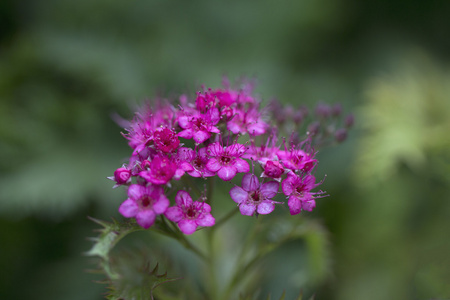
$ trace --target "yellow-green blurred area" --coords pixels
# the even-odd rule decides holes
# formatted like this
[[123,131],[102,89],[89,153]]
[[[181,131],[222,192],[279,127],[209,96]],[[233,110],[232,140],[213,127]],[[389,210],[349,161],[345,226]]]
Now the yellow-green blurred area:
[[[121,219],[117,209],[126,196],[124,189],[112,190],[113,182],[106,180],[132,154],[112,117],[116,113],[130,119],[136,103],[156,95],[173,98],[179,93],[195,91],[202,85],[218,87],[224,74],[233,80],[242,76],[257,77],[257,92],[266,103],[275,97],[286,104],[312,106],[320,101],[343,104],[344,111],[355,113],[355,129],[349,132],[349,139],[341,145],[319,150],[317,178],[328,175],[322,188],[331,195],[318,200],[316,211],[303,214],[318,226],[303,244],[289,243],[269,257],[261,276],[263,296],[270,292],[275,299],[285,290],[289,300],[302,288],[306,295],[316,294],[316,299],[450,299],[450,38],[450,1],[371,0],[231,1],[171,1],[51,0],[43,1],[1,0],[0,8],[0,299],[101,299],[106,288],[91,281],[103,278],[86,272],[93,264],[81,254],[92,246],[86,239],[97,226],[87,216],[108,220],[112,217]],[[232,221],[248,223],[255,220],[237,215]],[[169,276],[178,278],[186,266]],[[314,250],[303,256],[304,245]]]

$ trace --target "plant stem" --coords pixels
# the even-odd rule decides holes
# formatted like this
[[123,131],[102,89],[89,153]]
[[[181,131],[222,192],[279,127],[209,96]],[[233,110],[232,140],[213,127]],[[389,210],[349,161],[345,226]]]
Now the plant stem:
[[209,254],[207,264],[208,268],[209,282],[209,299],[217,299],[217,290],[218,290],[217,286],[216,265],[216,259],[214,246],[214,242],[215,230],[209,230],[207,233],[208,248],[208,252]]
[[188,240],[184,234],[180,231],[178,227],[173,224],[173,222],[167,222],[167,221],[163,215],[162,217],[163,223],[166,225],[171,232],[172,233],[166,235],[169,236],[181,243],[186,249],[190,250],[203,260],[203,261],[207,262],[207,256]]
[[210,228],[214,230],[215,230],[219,227],[238,212],[240,208],[236,207],[234,209],[228,212],[228,213],[215,223],[214,227]]

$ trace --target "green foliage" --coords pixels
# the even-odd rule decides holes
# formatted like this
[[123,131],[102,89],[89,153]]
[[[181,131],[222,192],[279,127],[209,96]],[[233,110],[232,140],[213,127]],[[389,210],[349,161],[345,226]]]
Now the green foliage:
[[398,63],[398,70],[391,74],[373,79],[369,84],[367,95],[368,103],[361,109],[361,120],[365,120],[362,125],[366,132],[361,142],[359,160],[356,165],[355,176],[361,184],[370,184],[387,180],[394,175],[400,164],[404,163],[410,168],[418,171],[429,166],[431,159],[434,165],[443,174],[449,170],[450,165],[449,160],[438,163],[435,158],[437,153],[445,154],[450,147],[450,139],[446,138],[450,124],[450,75],[448,71],[440,68],[429,58],[421,52],[413,52]]
[[108,278],[102,282],[108,284],[109,293],[106,299],[115,300],[125,299],[148,300],[153,300],[154,289],[164,283],[177,280],[179,278],[171,278],[167,276],[167,272],[158,274],[159,265],[157,262],[152,269],[152,259],[147,248],[140,251],[123,250],[115,253],[111,252],[119,241],[132,232],[143,230],[141,227],[134,223],[120,223],[115,220],[108,222],[97,220],[92,218],[90,219],[104,227],[98,231],[100,232],[99,237],[90,239],[95,242],[93,246],[85,255],[100,257],[99,272],[105,274]]

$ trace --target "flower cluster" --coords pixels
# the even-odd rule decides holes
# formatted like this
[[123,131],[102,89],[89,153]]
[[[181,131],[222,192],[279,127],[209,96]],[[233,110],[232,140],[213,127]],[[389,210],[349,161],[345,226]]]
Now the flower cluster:
[[[271,213],[277,205],[284,202],[272,200],[279,194],[284,194],[291,215],[295,215],[303,210],[310,211],[315,207],[315,199],[324,195],[323,191],[311,192],[322,182],[316,182],[313,172],[317,164],[312,142],[312,134],[307,135],[301,140],[300,136],[291,136],[288,142],[280,137],[280,123],[287,123],[283,117],[289,114],[269,116],[282,108],[278,105],[275,109],[262,109],[259,99],[253,95],[253,83],[243,82],[240,88],[234,88],[227,81],[221,89],[201,89],[192,99],[185,95],[180,96],[178,105],[161,100],[154,104],[141,107],[132,120],[126,124],[124,136],[133,150],[128,162],[116,170],[110,179],[116,182],[114,187],[126,186],[128,197],[119,207],[119,211],[125,218],[135,218],[137,223],[144,228],[151,227],[159,215],[177,224],[183,233],[191,234],[200,226],[206,227],[215,225],[215,220],[211,213],[210,200],[203,195],[195,202],[187,190],[180,189],[182,177],[205,178],[217,177],[223,181],[230,181],[239,173],[243,173],[242,184],[231,188],[229,192],[231,199],[238,204],[241,214],[250,216]],[[305,108],[300,108],[298,113],[291,113],[293,124],[300,126],[306,117]],[[169,198],[172,191],[176,191],[173,207]],[[298,132],[299,127],[291,129]],[[333,112],[336,116],[337,107]]]

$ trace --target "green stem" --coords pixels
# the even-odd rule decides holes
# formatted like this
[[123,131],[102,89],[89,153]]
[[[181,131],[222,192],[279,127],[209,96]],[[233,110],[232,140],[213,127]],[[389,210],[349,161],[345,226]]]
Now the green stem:
[[214,227],[210,228],[215,230],[219,227],[229,219],[235,215],[239,210],[239,207],[236,207],[230,211],[224,216],[215,223]]
[[215,230],[209,230],[208,233],[207,237],[208,245],[208,250],[209,254],[207,264],[208,268],[209,282],[209,299],[217,299],[217,294],[218,290],[217,286],[216,265],[216,259],[215,255],[214,242]]
[[[188,240],[186,237],[173,222],[169,221],[169,223],[164,216],[161,216],[162,221],[164,225],[170,232],[164,234],[176,240],[182,244],[186,249],[190,250],[194,253],[204,261],[207,261],[207,258],[205,254]],[[159,231],[157,231],[161,233],[163,232]]]

